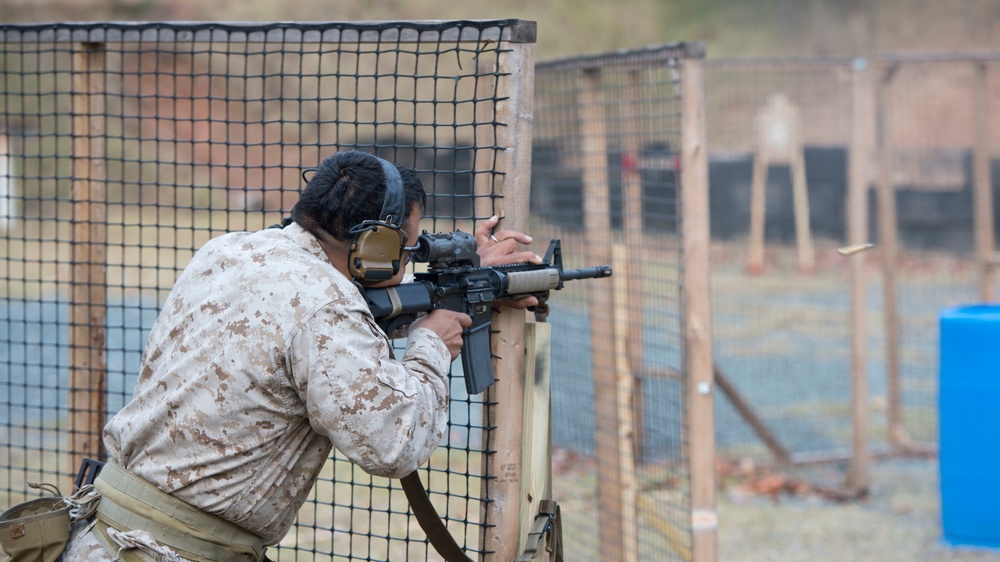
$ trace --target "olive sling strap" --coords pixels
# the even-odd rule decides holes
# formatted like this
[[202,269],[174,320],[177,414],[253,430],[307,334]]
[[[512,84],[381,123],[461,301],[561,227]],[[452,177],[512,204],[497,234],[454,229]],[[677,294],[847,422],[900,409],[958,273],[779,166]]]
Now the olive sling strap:
[[440,555],[448,562],[472,562],[453,538],[431,502],[416,470],[400,479],[405,494],[415,517],[431,543]]
[[[417,472],[415,471],[400,479],[401,483],[414,515],[437,552],[448,562],[473,562],[456,542],[431,502]],[[530,562],[538,555],[542,541],[546,533],[550,535],[549,551],[552,555],[553,562],[562,562],[562,538],[559,508],[555,500],[542,500],[539,506],[539,511],[534,520],[527,539],[524,552],[518,557],[517,562]]]

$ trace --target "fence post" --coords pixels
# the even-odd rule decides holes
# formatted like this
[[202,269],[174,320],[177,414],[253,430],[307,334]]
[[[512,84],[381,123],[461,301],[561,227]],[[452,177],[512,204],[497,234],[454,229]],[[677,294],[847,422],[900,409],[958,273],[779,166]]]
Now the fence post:
[[[903,424],[900,372],[900,322],[897,273],[899,240],[896,201],[896,190],[892,178],[892,157],[893,143],[891,135],[892,122],[888,98],[891,85],[900,63],[895,60],[883,68],[877,88],[876,103],[878,170],[877,178],[878,238],[882,253],[886,377],[889,438],[892,445],[903,448],[910,447],[910,441]],[[856,491],[867,489],[870,477],[868,464],[870,460],[866,451],[864,459],[855,460],[857,465],[849,479]]]
[[615,310],[616,317],[622,315],[627,317],[623,332],[616,335],[625,340],[624,368],[629,378],[628,382],[631,386],[630,408],[634,464],[643,462],[643,430],[644,426],[643,379],[635,375],[639,370],[645,370],[643,274],[642,264],[646,262],[645,219],[643,211],[642,156],[643,123],[641,113],[641,93],[640,70],[634,69],[628,71],[625,77],[625,90],[620,109],[623,121],[621,174],[622,178],[622,215],[624,238],[621,263],[614,263],[615,275],[623,277],[627,285],[620,307]]
[[[532,481],[532,467],[524,466],[525,429],[524,410],[534,396],[526,396],[525,365],[526,312],[511,310],[494,315],[492,346],[497,382],[486,391],[484,414],[488,437],[484,485],[488,502],[483,502],[484,530],[482,536],[483,559],[497,562],[515,560],[528,531],[537,504],[543,497],[528,497]],[[497,170],[493,182],[502,198],[492,200],[486,197],[476,199],[495,204],[494,212],[503,217],[500,228],[528,232],[534,75],[534,22],[521,22],[522,28],[515,33],[517,37],[497,60],[495,92],[503,92],[503,99],[492,98],[482,109],[492,115],[476,116],[479,123],[496,132],[497,138],[477,146],[500,147],[501,153],[491,149],[477,155],[476,172],[485,176],[489,170]],[[477,191],[485,188],[482,181],[477,181]],[[477,208],[477,216],[489,216],[489,212],[480,214]]]
[[974,215],[975,243],[980,272],[980,280],[979,295],[982,302],[989,302],[995,300],[995,268],[997,264],[994,239],[994,224],[991,169],[990,160],[990,136],[991,102],[988,92],[988,63],[984,61],[976,62],[975,105],[976,136],[973,152],[974,169],[973,173],[974,187]]
[[714,367],[711,322],[709,257],[710,245],[708,177],[704,84],[704,46],[696,43],[681,62],[682,114],[681,196],[682,214],[683,263],[682,302],[685,349],[684,366],[686,381],[692,522],[692,561],[697,562],[715,562],[717,555],[717,517],[715,489]]
[[82,43],[73,56],[73,176],[72,189],[73,221],[72,262],[72,294],[69,312],[69,404],[70,446],[74,465],[67,468],[74,474],[84,456],[102,458],[104,454],[102,435],[106,406],[106,230],[104,97],[105,53],[103,43]]
[[[619,359],[626,351],[619,349],[621,322],[613,321],[599,326],[594,320],[597,316],[610,314],[617,320],[620,316],[616,311],[625,304],[616,300],[624,290],[614,290],[620,283],[596,284],[588,290],[591,332],[594,397],[596,458],[598,463],[599,536],[601,559],[635,562],[638,556],[635,498],[637,488],[634,477],[634,448],[629,431],[631,391],[623,396],[622,377],[630,377]],[[579,79],[579,103],[584,203],[584,229],[589,242],[587,256],[594,263],[616,263],[611,231],[604,99],[601,83],[603,78],[599,69],[589,68],[582,72]],[[620,270],[613,279],[622,279]]]
[[[850,486],[855,491],[867,487],[869,418],[867,358],[868,349],[866,253],[850,257],[851,292],[850,319],[852,422],[852,474]],[[853,61],[852,88],[852,121],[848,176],[849,180],[845,220],[848,245],[866,244],[868,237],[868,188],[870,175],[868,165],[872,147],[872,124],[871,89],[867,60],[859,57]]]

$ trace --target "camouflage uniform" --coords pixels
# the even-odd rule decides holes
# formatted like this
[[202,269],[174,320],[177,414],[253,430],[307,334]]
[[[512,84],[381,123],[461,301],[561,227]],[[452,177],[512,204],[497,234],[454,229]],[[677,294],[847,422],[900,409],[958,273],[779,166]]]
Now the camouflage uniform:
[[[296,224],[283,228],[251,233],[231,233],[212,240],[196,254],[174,286],[149,337],[133,399],[110,421],[103,432],[109,459],[174,496],[258,534],[268,544],[275,544],[286,534],[331,451],[331,444],[370,474],[400,478],[428,459],[446,431],[450,353],[435,332],[418,328],[410,332],[403,360],[394,360],[388,338],[376,324],[358,289],[333,267],[314,236]],[[65,559],[110,560],[87,535],[73,541]]]

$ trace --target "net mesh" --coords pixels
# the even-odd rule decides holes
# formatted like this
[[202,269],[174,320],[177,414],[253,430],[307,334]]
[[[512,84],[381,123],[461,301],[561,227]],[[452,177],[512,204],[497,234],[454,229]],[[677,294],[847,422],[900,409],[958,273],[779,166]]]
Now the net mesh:
[[584,257],[594,262],[609,260],[614,269],[613,284],[566,288],[553,308],[553,404],[554,490],[561,504],[567,534],[575,539],[566,543],[567,559],[684,560],[691,558],[691,504],[683,358],[684,343],[680,299],[682,272],[680,169],[682,109],[680,60],[699,56],[688,45],[665,45],[634,51],[541,62],[536,67],[532,186],[533,230],[563,239],[566,248],[580,248]]
[[[138,24],[0,25],[0,229],[0,311],[0,501],[10,504],[25,499],[26,481],[57,481],[66,491],[81,456],[101,457],[100,427],[130,399],[145,338],[171,285],[195,251],[214,236],[237,230],[258,230],[279,222],[297,199],[303,171],[336,151],[357,148],[415,169],[430,194],[423,227],[431,231],[469,230],[495,213],[498,150],[497,104],[506,97],[498,70],[511,42],[524,40],[522,23],[515,20],[483,21],[231,25]],[[398,482],[369,476],[335,454],[325,467],[296,524],[271,558],[385,560],[437,558],[409,511]],[[481,552],[485,440],[481,397],[467,397],[461,376],[452,378],[453,395],[448,439],[420,472],[434,504],[469,555]]]

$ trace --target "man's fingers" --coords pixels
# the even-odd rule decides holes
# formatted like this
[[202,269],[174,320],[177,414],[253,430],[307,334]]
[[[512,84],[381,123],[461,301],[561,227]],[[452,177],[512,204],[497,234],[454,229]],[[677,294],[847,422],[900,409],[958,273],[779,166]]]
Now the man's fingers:
[[436,333],[448,348],[453,361],[458,356],[463,344],[462,335],[464,329],[470,327],[473,320],[468,314],[442,309],[437,309],[413,323],[411,329],[417,326],[428,329]]
[[493,235],[491,235],[491,231],[499,222],[499,216],[494,215],[482,223],[476,230],[475,235],[477,246],[481,246],[492,241]]
[[538,299],[533,296],[528,296],[515,299],[501,299],[494,302],[495,306],[517,309],[523,310],[538,305]]
[[486,266],[491,266],[521,263],[527,263],[540,264],[543,262],[542,258],[533,252],[529,251],[515,251],[516,245],[512,242],[504,242],[498,245],[488,247],[480,251],[481,265]]
[[533,252],[527,251],[521,251],[519,252],[513,252],[504,256],[509,260],[508,263],[525,263],[542,264],[542,258]]
[[532,237],[522,232],[510,230],[502,230],[494,233],[493,235],[497,240],[498,242],[502,242],[506,240],[513,240],[518,243],[523,244],[528,244],[532,243],[533,239]]

